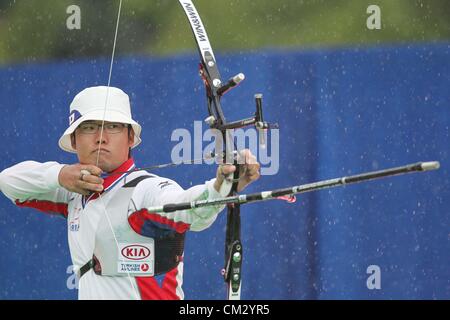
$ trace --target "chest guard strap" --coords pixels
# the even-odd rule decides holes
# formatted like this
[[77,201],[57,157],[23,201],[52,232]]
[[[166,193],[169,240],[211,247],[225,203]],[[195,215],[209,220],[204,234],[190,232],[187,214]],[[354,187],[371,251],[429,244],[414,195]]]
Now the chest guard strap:
[[[178,266],[179,263],[183,261],[184,244],[185,238],[185,233],[181,234],[177,233],[172,236],[162,239],[155,240],[155,276],[166,273],[174,268]],[[102,275],[102,271],[101,264],[95,255],[93,255],[93,258],[80,268],[80,278],[92,268],[97,275]]]
[[[154,272],[152,276],[155,276],[166,273],[179,265],[179,263],[183,261],[183,257],[185,238],[185,233],[181,233],[173,232],[161,238],[153,238],[154,246]],[[94,254],[91,260],[90,260],[80,268],[79,277],[80,278],[92,268],[97,275],[114,276],[109,272],[102,272],[102,264],[109,260],[107,259],[101,259]],[[145,179],[154,177],[150,175],[146,175],[144,176],[140,176],[123,185],[121,189],[125,191],[126,190],[134,189],[138,183]],[[130,227],[131,238],[151,239],[148,237],[143,237],[136,234]],[[122,276],[127,274],[116,274],[116,276]],[[124,208],[126,214],[126,208]],[[124,221],[123,223],[128,223]]]

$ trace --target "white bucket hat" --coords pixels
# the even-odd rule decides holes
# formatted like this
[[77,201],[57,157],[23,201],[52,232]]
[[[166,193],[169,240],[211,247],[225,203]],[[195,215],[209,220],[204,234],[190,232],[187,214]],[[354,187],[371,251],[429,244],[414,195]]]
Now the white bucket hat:
[[75,96],[70,106],[69,126],[59,140],[59,146],[64,150],[69,152],[76,153],[76,151],[72,146],[70,136],[83,121],[94,120],[131,124],[135,134],[133,148],[137,146],[142,141],[140,140],[141,126],[131,118],[131,109],[128,95],[120,89],[114,87],[98,86],[86,88]]

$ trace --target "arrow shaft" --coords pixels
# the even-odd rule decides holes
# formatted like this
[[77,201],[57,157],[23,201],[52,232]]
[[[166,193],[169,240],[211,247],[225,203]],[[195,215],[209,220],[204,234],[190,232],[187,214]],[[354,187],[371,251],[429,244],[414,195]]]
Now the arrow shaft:
[[315,191],[322,189],[331,188],[339,186],[351,184],[393,176],[416,172],[435,170],[439,168],[439,162],[434,161],[432,162],[421,162],[413,164],[376,171],[366,172],[360,174],[325,180],[291,187],[255,193],[232,196],[211,200],[203,200],[174,204],[169,204],[147,208],[149,212],[171,212],[181,210],[188,210],[206,206],[216,206],[234,203],[235,204],[242,204],[273,199],[281,196],[297,194]]

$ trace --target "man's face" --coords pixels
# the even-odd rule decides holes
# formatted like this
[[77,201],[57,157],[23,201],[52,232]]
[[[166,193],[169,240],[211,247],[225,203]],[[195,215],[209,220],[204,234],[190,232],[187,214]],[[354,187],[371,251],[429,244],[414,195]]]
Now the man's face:
[[[79,125],[71,139],[73,148],[77,151],[78,159],[81,164],[91,164],[96,165],[105,172],[109,172],[115,169],[128,159],[129,149],[134,144],[134,132],[130,127],[130,134],[126,124],[109,122],[104,122],[103,134],[101,129],[102,121],[85,121]],[[97,163],[97,156],[98,158],[98,166]]]

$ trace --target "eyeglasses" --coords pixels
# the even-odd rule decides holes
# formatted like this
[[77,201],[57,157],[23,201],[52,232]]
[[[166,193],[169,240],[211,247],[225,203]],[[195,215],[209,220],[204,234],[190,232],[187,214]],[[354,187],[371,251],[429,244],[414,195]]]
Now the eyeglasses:
[[[102,126],[102,124],[101,123],[89,122],[84,122],[78,126],[78,128],[81,134],[96,134]],[[109,123],[104,123],[103,128],[107,133],[112,134],[121,133],[125,127],[129,127],[127,126],[129,125],[121,123],[117,123],[107,122]]]

